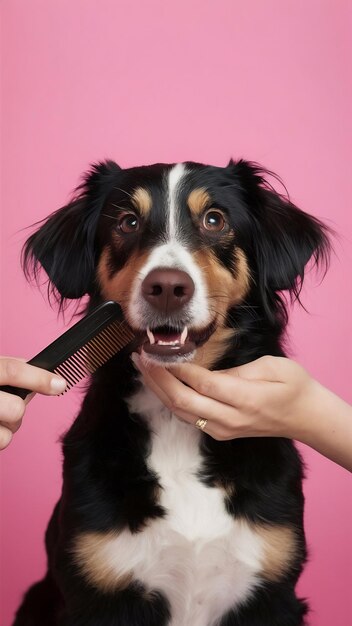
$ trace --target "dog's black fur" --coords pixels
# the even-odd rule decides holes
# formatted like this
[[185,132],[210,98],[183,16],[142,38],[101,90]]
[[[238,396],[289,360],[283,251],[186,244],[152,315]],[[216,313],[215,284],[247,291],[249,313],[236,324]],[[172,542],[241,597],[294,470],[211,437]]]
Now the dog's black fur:
[[[134,368],[127,354],[111,360],[94,375],[78,416],[63,439],[64,462],[62,495],[55,509],[46,534],[48,574],[28,591],[13,626],[165,626],[170,623],[170,604],[162,593],[147,594],[138,580],[117,592],[104,592],[91,586],[82,575],[70,549],[72,539],[78,532],[120,530],[127,527],[133,532],[141,532],[148,521],[168,514],[158,502],[158,476],[149,470],[146,462],[151,434],[146,422],[130,415],[124,398],[131,396],[137,385]],[[223,369],[246,363],[266,354],[284,356],[282,340],[287,320],[287,306],[281,292],[286,291],[298,297],[305,267],[311,256],[319,264],[326,264],[329,251],[327,229],[316,219],[299,210],[286,198],[274,191],[264,178],[265,171],[250,162],[231,162],[224,168],[188,163],[190,174],[179,201],[182,205],[193,187],[206,188],[215,202],[228,216],[232,234],[225,244],[213,237],[206,240],[190,226],[189,216],[185,212],[184,223],[193,232],[187,243],[191,251],[211,246],[219,265],[231,268],[233,248],[237,246],[244,251],[251,277],[250,288],[244,300],[227,310],[226,325],[237,331],[212,369]],[[255,523],[295,528],[297,539],[296,552],[287,569],[276,582],[263,581],[246,603],[222,616],[219,626],[300,626],[308,606],[296,597],[294,589],[306,558],[303,524],[302,462],[292,442],[282,438],[253,438],[219,441],[203,434],[200,452],[204,459],[204,474],[199,478],[211,487],[220,483],[236,487],[226,499],[228,515]],[[27,273],[32,265],[36,274],[42,265],[50,278],[49,288],[63,306],[67,300],[90,294],[90,307],[102,300],[96,269],[102,252],[112,241],[114,206],[126,206],[128,195],[138,184],[148,188],[153,198],[153,213],[141,237],[132,234],[109,258],[111,276],[127,265],[133,250],[149,251],[157,244],[164,220],[160,183],[162,175],[170,166],[160,165],[123,169],[110,161],[94,166],[72,203],[56,212],[29,238],[24,251],[24,263]]]

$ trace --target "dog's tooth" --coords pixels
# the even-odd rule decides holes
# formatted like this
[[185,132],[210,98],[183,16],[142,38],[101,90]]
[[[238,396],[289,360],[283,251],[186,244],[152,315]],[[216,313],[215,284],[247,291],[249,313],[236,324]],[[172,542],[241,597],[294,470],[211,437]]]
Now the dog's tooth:
[[152,332],[149,328],[149,326],[146,331],[147,333],[148,339],[149,337],[150,344],[155,344],[155,340],[154,336]]
[[185,342],[188,334],[188,329],[186,325],[185,327],[181,334],[180,340],[180,344],[183,345],[184,345]]

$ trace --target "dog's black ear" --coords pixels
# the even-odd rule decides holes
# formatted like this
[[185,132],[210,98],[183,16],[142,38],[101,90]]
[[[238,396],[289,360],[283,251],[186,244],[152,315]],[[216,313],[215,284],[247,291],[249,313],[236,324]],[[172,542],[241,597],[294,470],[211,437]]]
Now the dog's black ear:
[[61,307],[65,299],[76,299],[81,297],[92,290],[97,252],[95,242],[96,231],[100,213],[108,194],[116,183],[121,168],[111,160],[93,165],[91,169],[84,177],[83,183],[77,188],[75,198],[66,206],[56,211],[45,220],[37,231],[32,234],[25,243],[22,254],[22,265],[27,278],[37,277],[42,266],[49,277],[48,294],[54,294]]
[[328,234],[333,232],[319,220],[296,207],[287,197],[277,193],[267,180],[268,176],[280,180],[275,174],[262,168],[256,164],[244,161],[234,162],[230,161],[229,165],[236,177],[243,196],[249,209],[254,227],[250,229],[253,234],[252,242],[260,287],[265,293],[289,290],[294,297],[298,298],[303,283],[305,267],[311,258],[317,266],[326,271],[328,266],[331,247]]

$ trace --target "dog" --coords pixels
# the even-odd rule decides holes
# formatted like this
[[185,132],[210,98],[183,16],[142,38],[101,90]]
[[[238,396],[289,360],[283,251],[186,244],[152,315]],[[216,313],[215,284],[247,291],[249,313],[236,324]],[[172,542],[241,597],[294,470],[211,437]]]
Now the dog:
[[[215,440],[200,429],[177,418],[145,385],[129,356],[115,356],[93,375],[79,414],[63,438],[63,489],[46,532],[48,574],[27,591],[13,626],[298,626],[304,624],[308,603],[296,597],[295,586],[307,556],[303,525],[302,462],[292,441],[282,438],[244,438],[227,441]],[[267,181],[272,173],[252,162],[231,160],[225,168],[194,163],[158,164],[121,169],[114,161],[97,162],[86,175],[71,203],[50,215],[26,242],[22,259],[27,276],[44,269],[49,278],[48,289],[60,305],[89,294],[89,309],[108,299],[120,303],[126,321],[140,339],[140,354],[146,363],[166,365],[187,360],[213,370],[228,369],[267,355],[284,356],[283,337],[288,318],[287,300],[282,291],[298,299],[306,266],[311,258],[319,267],[329,262],[329,230],[318,220],[299,209]]]

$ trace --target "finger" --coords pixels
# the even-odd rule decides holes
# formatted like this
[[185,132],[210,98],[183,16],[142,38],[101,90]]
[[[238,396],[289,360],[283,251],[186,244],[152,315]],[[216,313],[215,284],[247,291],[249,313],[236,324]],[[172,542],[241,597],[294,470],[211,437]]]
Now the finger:
[[[174,415],[182,421],[198,429],[197,422],[200,417],[204,417],[197,414],[188,413],[178,408],[173,409],[170,404],[170,401],[164,392],[158,385],[153,377],[148,374],[148,370],[143,372],[143,379],[147,385],[159,398],[164,405],[172,411]],[[208,418],[205,427],[199,430],[218,440],[232,439],[235,436],[229,431],[227,427],[220,423],[216,423]]]
[[37,394],[34,392],[33,392],[29,394],[25,397],[24,402],[26,406],[35,396]]
[[233,368],[221,371],[235,377],[237,377],[249,380],[259,380],[273,382],[281,382],[285,379],[284,374],[287,369],[288,360],[283,357],[275,357],[267,355],[253,361]]
[[168,369],[172,374],[185,383],[200,394],[207,397],[229,405],[233,407],[240,408],[246,403],[248,397],[253,391],[251,382],[245,379],[234,380],[233,375],[229,374],[227,370],[220,372],[214,371],[210,371],[198,365],[186,363],[170,366]]
[[0,426],[5,428],[11,431],[12,434],[16,433],[22,424],[22,419],[19,419],[19,420],[12,422],[1,422],[0,420]]
[[159,398],[164,405],[168,407],[169,403],[169,399],[167,395],[161,387],[157,384],[158,377],[150,375],[149,371],[141,366],[139,368],[143,376],[143,379],[147,385]]
[[[165,406],[171,410],[170,401],[167,395],[162,388],[158,385],[157,380],[158,379],[157,374],[154,378],[149,374],[150,370],[141,365],[137,367],[142,372],[143,379],[146,384],[155,394],[161,401]],[[187,421],[196,421],[196,417],[189,414],[183,413],[182,412],[177,416]],[[134,363],[135,361],[134,357],[133,359]],[[161,370],[163,368],[157,368]]]
[[35,367],[18,359],[14,359],[9,357],[2,357],[0,360],[0,383],[3,385],[8,385],[20,387],[44,394],[49,395],[55,395],[63,392],[66,387],[66,382],[62,377],[55,375],[43,369]]
[[201,418],[213,421],[221,426],[228,423],[230,416],[233,412],[233,408],[223,403],[208,397],[202,395],[190,387],[186,386],[166,369],[161,367],[146,368],[139,359],[138,366],[146,380],[149,387],[151,384],[158,394],[158,387],[164,399],[162,401],[169,409],[177,415],[185,416],[186,420],[194,424],[197,419]]
[[13,434],[9,429],[3,426],[0,426],[0,450],[2,450],[6,448],[12,440]]
[[[199,409],[194,413],[187,412],[177,407],[173,407],[168,396],[165,392],[164,386],[162,381],[163,388],[159,386],[159,381],[164,377],[165,371],[167,377],[168,373],[164,368],[152,365],[147,367],[143,364],[138,356],[132,355],[132,358],[136,366],[141,372],[144,380],[147,385],[174,414],[183,421],[197,428],[197,421],[202,418],[207,420],[206,426],[200,430],[205,433],[218,440],[227,440],[232,439],[237,435],[234,431],[234,424],[237,417],[237,412],[231,407],[221,404],[222,411],[220,420],[218,411],[216,417],[218,421],[215,420],[214,414],[210,411],[205,414],[200,414]],[[242,429],[238,429],[238,436],[246,436]],[[179,383],[181,389],[189,389],[181,383]],[[210,409],[208,399],[207,406]],[[174,384],[178,383],[176,378]],[[199,399],[200,394],[196,394]]]
[[14,424],[21,420],[24,414],[25,408],[25,404],[23,400],[19,397],[15,395],[8,393],[4,392],[0,392],[0,422],[5,423],[7,428],[8,425]]
[[[223,428],[220,424],[207,420],[206,424],[203,428],[199,428],[202,432],[208,435],[214,439],[220,441],[235,439],[236,435],[225,428]],[[198,428],[197,423],[197,419],[194,424],[195,428]]]

